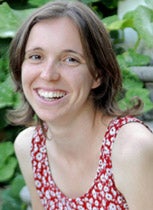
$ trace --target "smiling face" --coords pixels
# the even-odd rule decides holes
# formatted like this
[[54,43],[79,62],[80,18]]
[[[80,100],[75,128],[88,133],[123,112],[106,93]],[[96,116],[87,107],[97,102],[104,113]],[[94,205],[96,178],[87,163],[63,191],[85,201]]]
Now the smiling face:
[[79,33],[76,27],[70,19],[65,17],[63,18],[44,20],[33,26],[28,39],[25,51],[25,58],[22,67],[22,83],[24,94],[38,116],[44,121],[52,122],[54,120],[61,119],[61,117],[67,117],[72,116],[73,118],[90,106],[89,99],[90,90],[98,86],[98,82],[94,81],[94,80],[89,72],[83,52],[82,45],[80,39]]

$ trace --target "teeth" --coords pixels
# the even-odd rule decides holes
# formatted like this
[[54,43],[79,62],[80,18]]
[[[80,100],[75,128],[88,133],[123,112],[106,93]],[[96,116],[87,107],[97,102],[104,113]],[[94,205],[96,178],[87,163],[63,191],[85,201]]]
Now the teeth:
[[51,92],[40,90],[39,89],[38,94],[42,97],[47,99],[51,99],[60,98],[64,96],[65,96],[65,94],[67,93],[58,91],[56,92]]

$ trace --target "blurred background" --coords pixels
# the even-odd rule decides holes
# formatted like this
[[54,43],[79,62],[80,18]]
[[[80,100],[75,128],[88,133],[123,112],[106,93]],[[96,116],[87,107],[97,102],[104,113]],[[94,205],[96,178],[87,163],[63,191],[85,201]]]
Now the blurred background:
[[[102,20],[110,35],[112,42],[121,70],[123,78],[123,92],[119,99],[120,108],[125,109],[125,103],[130,107],[131,103],[130,99],[135,96],[139,96],[144,101],[144,108],[140,119],[146,122],[151,129],[153,129],[153,40],[153,0],[92,0],[80,0],[85,4],[86,4],[92,8]],[[0,199],[0,210],[25,210],[30,209],[30,199],[14,153],[13,143],[16,136],[23,127],[10,125],[6,118],[7,109],[14,108],[20,104],[20,96],[16,93],[10,77],[8,63],[8,52],[10,43],[20,25],[36,8],[49,1],[50,0],[0,0],[0,120]]]

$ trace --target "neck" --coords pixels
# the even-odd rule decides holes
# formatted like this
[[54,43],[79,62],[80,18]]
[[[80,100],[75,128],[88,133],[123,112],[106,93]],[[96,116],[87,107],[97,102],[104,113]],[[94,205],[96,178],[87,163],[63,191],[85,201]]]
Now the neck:
[[63,154],[63,157],[69,156],[70,158],[78,156],[76,157],[82,157],[82,156],[85,152],[89,152],[94,145],[99,143],[95,142],[99,140],[100,144],[101,144],[103,131],[103,127],[105,131],[107,126],[104,126],[103,121],[102,114],[98,111],[91,111],[88,110],[78,115],[72,120],[69,123],[65,121],[62,123],[58,124],[58,126],[52,124],[52,125],[48,124],[48,136],[51,136],[51,141],[49,142],[48,140],[48,143],[53,150],[58,154]]

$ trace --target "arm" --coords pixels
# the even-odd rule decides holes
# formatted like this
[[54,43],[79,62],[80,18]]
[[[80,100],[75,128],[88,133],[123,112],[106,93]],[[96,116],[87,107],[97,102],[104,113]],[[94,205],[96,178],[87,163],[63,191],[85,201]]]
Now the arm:
[[14,144],[15,150],[16,155],[19,163],[20,168],[30,193],[32,208],[34,210],[43,210],[43,207],[40,200],[35,188],[33,176],[31,161],[30,152],[31,141],[34,129],[34,127],[30,127],[21,132],[17,137]]
[[131,123],[122,127],[119,132],[117,136],[116,141],[113,148],[112,159],[114,176],[115,178],[115,182],[117,187],[124,196],[127,201],[130,210],[145,210],[143,209],[152,210],[153,208],[153,150],[153,134],[146,128],[142,125],[138,123]]

